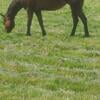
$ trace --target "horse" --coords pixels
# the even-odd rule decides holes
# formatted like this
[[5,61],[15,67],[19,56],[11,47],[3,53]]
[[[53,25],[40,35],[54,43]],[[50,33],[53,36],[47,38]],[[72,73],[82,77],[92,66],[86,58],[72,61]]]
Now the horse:
[[4,24],[5,29],[7,33],[11,32],[15,25],[15,17],[19,11],[23,8],[27,11],[28,18],[27,23],[27,35],[31,35],[30,30],[31,25],[33,16],[33,13],[35,13],[37,17],[38,21],[42,31],[42,35],[45,36],[46,34],[46,32],[43,24],[42,11],[46,10],[47,11],[54,11],[59,9],[63,7],[67,4],[70,6],[72,14],[73,22],[73,26],[70,36],[74,36],[75,34],[76,28],[79,21],[79,17],[80,18],[84,26],[84,30],[86,38],[87,37],[89,37],[88,25],[87,24],[87,19],[84,13],[82,7],[83,9],[84,0],[12,0],[11,4],[9,6],[7,11],[5,15],[1,13],[0,14],[3,18]]

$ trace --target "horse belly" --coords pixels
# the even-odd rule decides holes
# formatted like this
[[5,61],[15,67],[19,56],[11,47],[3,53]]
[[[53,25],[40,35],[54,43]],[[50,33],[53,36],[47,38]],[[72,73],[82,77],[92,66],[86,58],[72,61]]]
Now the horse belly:
[[[37,1],[35,7],[36,9],[43,10],[56,10],[61,8],[67,3],[63,0],[36,0]],[[38,2],[40,1],[40,3]]]

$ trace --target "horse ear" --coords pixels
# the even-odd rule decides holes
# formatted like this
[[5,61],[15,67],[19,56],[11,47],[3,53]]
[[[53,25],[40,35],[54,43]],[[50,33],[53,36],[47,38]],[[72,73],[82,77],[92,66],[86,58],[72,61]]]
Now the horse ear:
[[5,15],[1,13],[0,14],[2,17],[5,17]]

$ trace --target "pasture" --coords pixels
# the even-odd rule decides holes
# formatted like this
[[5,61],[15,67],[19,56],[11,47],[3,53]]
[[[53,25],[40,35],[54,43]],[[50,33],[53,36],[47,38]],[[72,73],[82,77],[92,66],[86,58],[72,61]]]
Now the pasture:
[[[84,38],[83,26],[81,22],[78,25],[76,34],[73,38],[69,36],[72,28],[72,21],[70,8],[67,5],[63,8],[57,11],[48,12],[44,11],[43,16],[45,28],[47,32],[47,37],[42,37],[41,29],[40,28],[36,16],[34,15],[31,29],[32,37],[26,36],[26,30],[27,16],[25,10],[21,10],[16,17],[16,26],[12,32],[8,34],[4,31],[4,28],[2,24],[2,19],[0,15],[0,100],[100,100],[100,0],[85,0],[84,10],[88,20],[89,31],[91,36],[90,38]],[[11,0],[0,0],[0,11],[5,13],[9,4]]]

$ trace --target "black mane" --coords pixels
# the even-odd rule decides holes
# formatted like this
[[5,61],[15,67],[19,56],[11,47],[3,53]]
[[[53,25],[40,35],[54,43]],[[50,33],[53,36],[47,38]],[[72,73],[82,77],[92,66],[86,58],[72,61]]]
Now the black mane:
[[7,11],[6,16],[10,18],[10,19],[14,19],[20,9],[22,8],[20,3],[19,0],[13,0],[9,6]]

